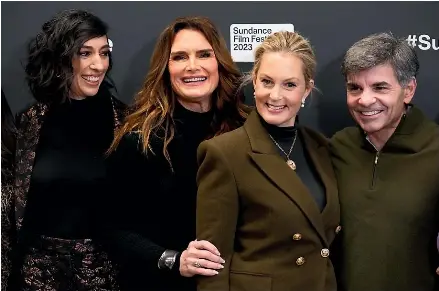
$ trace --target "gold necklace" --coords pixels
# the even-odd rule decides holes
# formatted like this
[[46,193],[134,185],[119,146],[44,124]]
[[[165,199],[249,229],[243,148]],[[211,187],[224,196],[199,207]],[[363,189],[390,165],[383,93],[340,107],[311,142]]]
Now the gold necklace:
[[294,161],[290,159],[290,157],[291,153],[296,141],[297,135],[297,129],[294,136],[293,142],[289,150],[288,154],[283,150],[281,146],[277,143],[275,139],[269,134],[269,136],[275,144],[285,155],[287,159],[286,163],[292,170],[296,170],[296,165]]

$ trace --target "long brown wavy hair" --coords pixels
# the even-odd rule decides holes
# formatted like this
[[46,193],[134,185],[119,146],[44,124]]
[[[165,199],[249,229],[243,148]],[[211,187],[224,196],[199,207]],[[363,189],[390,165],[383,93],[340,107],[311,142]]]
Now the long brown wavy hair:
[[185,29],[191,29],[201,32],[213,48],[218,63],[219,83],[212,95],[212,108],[214,115],[211,125],[215,136],[230,131],[239,127],[244,123],[249,111],[248,107],[244,103],[244,93],[239,89],[241,74],[229,52],[224,39],[216,27],[207,17],[180,17],[168,26],[161,34],[155,46],[150,62],[150,68],[147,74],[142,88],[136,95],[134,103],[131,107],[123,125],[116,133],[114,140],[109,149],[109,153],[116,149],[123,136],[132,131],[140,133],[142,146],[144,153],[153,152],[150,144],[151,134],[164,140],[163,154],[172,166],[167,148],[174,136],[175,127],[173,119],[173,112],[175,107],[176,95],[172,89],[168,67],[168,63],[174,38],[179,31]]

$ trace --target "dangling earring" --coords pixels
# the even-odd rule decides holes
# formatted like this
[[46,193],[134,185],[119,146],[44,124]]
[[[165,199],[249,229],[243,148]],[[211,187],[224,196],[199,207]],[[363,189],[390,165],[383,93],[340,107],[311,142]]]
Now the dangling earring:
[[303,108],[305,105],[305,98],[302,99],[301,107]]
[[254,98],[256,98],[256,96],[255,92],[253,92]]

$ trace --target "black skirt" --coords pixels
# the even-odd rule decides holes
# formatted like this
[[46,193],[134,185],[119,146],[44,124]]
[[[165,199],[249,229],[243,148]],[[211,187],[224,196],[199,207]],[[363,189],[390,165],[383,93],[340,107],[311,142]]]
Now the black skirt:
[[70,240],[41,236],[39,240],[26,252],[21,272],[21,290],[68,291],[80,291],[91,290],[95,291],[120,290],[116,281],[116,268],[109,259],[106,253],[96,247],[91,239]]

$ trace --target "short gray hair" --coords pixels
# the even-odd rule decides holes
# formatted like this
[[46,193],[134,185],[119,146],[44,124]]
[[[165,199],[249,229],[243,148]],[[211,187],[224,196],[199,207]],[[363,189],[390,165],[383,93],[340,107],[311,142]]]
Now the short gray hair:
[[369,69],[378,65],[388,63],[392,66],[399,84],[404,87],[409,81],[417,76],[419,69],[419,62],[415,51],[404,38],[397,38],[390,33],[378,33],[366,37],[358,41],[349,48],[344,57],[342,65],[342,73],[346,81],[348,75],[357,73],[361,71]]

